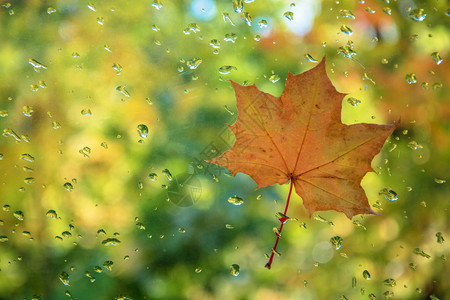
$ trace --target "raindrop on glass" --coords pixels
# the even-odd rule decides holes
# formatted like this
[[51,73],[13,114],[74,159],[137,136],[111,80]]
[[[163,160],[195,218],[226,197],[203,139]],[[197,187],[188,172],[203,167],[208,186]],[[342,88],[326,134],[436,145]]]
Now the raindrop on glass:
[[231,73],[231,71],[236,70],[237,70],[237,68],[233,66],[225,65],[219,68],[219,73],[225,75]]
[[317,63],[318,61],[318,60],[314,58],[308,53],[307,52],[304,56],[305,59],[310,62]]
[[240,270],[240,266],[237,264],[232,264],[230,270],[230,274],[236,277],[239,276]]
[[444,242],[444,238],[441,232],[437,232],[435,235],[437,239],[437,243],[439,244],[443,244]]
[[66,182],[65,184],[64,182],[64,188],[68,191],[70,192],[74,190],[72,189],[74,189],[72,184],[70,182]]
[[361,101],[353,97],[349,97],[347,100],[347,101],[351,106],[356,107],[361,103]]
[[102,241],[102,245],[109,246],[118,246],[116,245],[120,244],[120,240],[119,240],[116,238],[108,238]]
[[69,275],[65,272],[64,271],[60,273],[59,272],[58,277],[63,284],[67,286],[70,286],[69,281]]
[[340,11],[341,16],[344,17],[348,18],[355,19],[355,16],[353,14],[350,10],[342,9]]
[[394,201],[398,200],[398,196],[396,192],[389,188],[384,188],[379,191],[379,195],[381,195],[385,197],[388,201]]
[[149,131],[147,126],[143,124],[139,124],[137,127],[137,131],[140,137],[143,138],[147,138],[148,134]]
[[330,239],[330,242],[335,250],[339,250],[341,248],[343,240],[340,236],[335,236]]
[[340,28],[341,32],[342,32],[350,36],[351,34],[352,36],[353,32],[351,28],[350,27],[346,25],[342,25]]
[[198,58],[193,58],[191,59],[187,61],[186,60],[186,65],[191,69],[196,69],[202,62],[202,60]]
[[371,280],[371,277],[370,273],[366,270],[364,270],[363,273],[363,278],[367,280]]
[[410,74],[406,74],[405,79],[409,85],[410,84],[417,83],[417,81],[416,77],[414,73],[408,73]]
[[417,22],[421,22],[421,21],[425,20],[426,16],[427,16],[424,10],[425,9],[414,9],[409,13],[409,17],[413,20]]
[[236,195],[232,197],[230,197],[228,198],[228,202],[234,205],[239,206],[237,205],[242,205],[244,202],[244,200]]
[[294,14],[292,11],[288,11],[283,14],[283,15],[287,20],[292,21],[293,21],[294,17],[293,18]]
[[233,5],[233,10],[237,13],[241,13],[243,10],[243,6],[244,4],[242,0],[234,0],[232,1]]
[[125,86],[119,85],[121,86],[117,86],[116,89],[118,91],[124,95],[124,96],[129,97],[130,97],[130,93],[126,90]]
[[440,56],[439,52],[434,52],[430,55],[434,62],[438,65],[441,63],[442,63],[443,59]]

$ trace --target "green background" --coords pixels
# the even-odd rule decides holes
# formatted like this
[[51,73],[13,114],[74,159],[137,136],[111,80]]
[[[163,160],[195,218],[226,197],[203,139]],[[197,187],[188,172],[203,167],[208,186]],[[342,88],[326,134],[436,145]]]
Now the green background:
[[[445,1],[298,1],[256,0],[241,4],[252,19],[250,26],[233,8],[233,1],[161,1],[116,1],[1,1],[0,20],[0,154],[0,299],[241,299],[443,299],[450,298],[448,240],[438,242],[436,232],[449,239],[448,225],[450,150],[450,108],[448,95],[449,9]],[[377,173],[367,174],[362,183],[377,216],[358,216],[350,221],[341,213],[331,211],[316,213],[310,219],[297,194],[293,196],[288,215],[296,219],[286,224],[271,271],[264,268],[275,238],[272,228],[279,225],[275,213],[283,211],[289,187],[276,185],[256,190],[256,184],[244,173],[231,178],[227,170],[202,162],[213,146],[221,153],[233,144],[225,124],[232,124],[237,116],[234,94],[228,79],[247,84],[255,83],[261,90],[280,96],[289,70],[296,75],[317,65],[304,57],[308,54],[318,61],[327,56],[327,73],[338,91],[349,94],[343,101],[342,116],[343,123],[369,122],[383,124],[401,118],[401,123],[372,164]],[[182,207],[168,200],[168,191],[180,189],[174,182],[184,174],[194,174],[194,185],[202,191]],[[379,192],[386,187],[398,193],[398,201],[387,201]],[[342,248],[334,251],[329,240],[334,236],[343,237]],[[231,205],[226,199],[236,194],[245,200],[241,206]],[[139,123],[148,126],[148,136],[142,139],[137,132]],[[424,21],[413,21],[416,9],[423,9]],[[232,264],[240,265],[238,277],[229,273]],[[220,74],[221,66],[234,66],[229,74]],[[405,77],[413,72],[418,82],[409,84]],[[346,99],[355,97],[362,102],[354,107]],[[340,31],[343,24],[351,28],[352,36]],[[64,271],[70,277],[66,286],[60,278]],[[102,243],[108,239],[118,239],[116,246]],[[221,43],[218,49],[209,45],[214,38]],[[46,67],[33,68],[30,58]],[[184,185],[179,193],[183,196],[191,191]],[[370,272],[370,280],[363,278],[363,270]],[[153,172],[159,177],[153,181],[147,176]],[[235,42],[223,40],[234,33]],[[162,172],[170,169],[172,181]],[[55,210],[57,217],[52,219],[48,210]],[[293,21],[283,15],[293,11]],[[66,182],[74,186],[72,191],[65,189]],[[103,264],[112,261],[111,271]],[[356,54],[344,56],[349,48]],[[233,23],[222,16],[227,12]],[[384,282],[392,277],[396,284]],[[444,61],[436,60],[436,51]]]

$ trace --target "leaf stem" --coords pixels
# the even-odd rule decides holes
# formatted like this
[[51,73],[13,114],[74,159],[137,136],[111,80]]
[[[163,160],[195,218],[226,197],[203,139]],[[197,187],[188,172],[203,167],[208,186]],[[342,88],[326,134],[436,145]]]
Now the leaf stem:
[[[276,253],[277,253],[276,249],[279,241],[284,224],[289,220],[284,217],[282,217],[278,219],[281,223],[280,227],[277,233],[275,233],[276,235],[276,239],[273,249],[272,247],[272,252],[268,262],[266,263],[265,267],[270,270],[273,260],[275,252]],[[293,187],[293,179],[291,176],[290,188],[284,212],[285,217],[286,216],[289,205]]]

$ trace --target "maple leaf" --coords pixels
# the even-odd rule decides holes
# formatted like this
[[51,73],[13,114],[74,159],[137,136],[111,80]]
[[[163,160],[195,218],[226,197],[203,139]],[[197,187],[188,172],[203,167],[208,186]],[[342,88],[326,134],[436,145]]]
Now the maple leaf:
[[[256,182],[259,189],[277,183],[281,185],[291,181],[290,191],[284,214],[286,214],[293,185],[310,215],[314,212],[321,210],[332,210],[343,212],[349,219],[358,214],[373,214],[364,191],[360,183],[366,173],[372,171],[371,162],[374,156],[379,153],[386,139],[398,125],[398,122],[388,125],[367,124],[365,123],[346,125],[341,122],[341,105],[345,94],[337,92],[326,73],[325,58],[315,68],[297,75],[288,74],[284,92],[279,98],[260,91],[255,85],[243,86],[231,81],[237,98],[238,119],[230,127],[236,138],[234,145],[220,156],[207,161],[227,168],[235,176],[239,171],[248,175]],[[279,236],[277,233],[277,241],[273,250],[275,251]]]

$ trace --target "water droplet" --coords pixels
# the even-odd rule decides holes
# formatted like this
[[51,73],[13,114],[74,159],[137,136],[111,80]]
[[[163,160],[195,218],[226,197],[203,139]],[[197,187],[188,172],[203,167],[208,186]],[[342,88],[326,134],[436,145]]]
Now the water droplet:
[[149,131],[147,126],[143,124],[139,124],[137,127],[137,131],[140,137],[143,138],[147,138],[148,134]]
[[29,154],[25,153],[26,154],[21,154],[20,159],[30,162],[34,162],[35,160],[35,158]]
[[8,128],[4,129],[3,130],[3,136],[7,137],[9,136],[13,138],[18,142],[22,141],[21,140],[21,139],[12,129]]
[[375,13],[375,9],[374,11],[372,8],[368,7],[364,10],[367,12],[372,14]]
[[96,9],[94,4],[90,2],[87,4],[87,5],[89,9],[95,12],[96,12]]
[[72,184],[70,182],[66,182],[65,184],[64,182],[64,188],[68,191],[70,192],[74,190],[72,189],[74,189]]
[[116,89],[118,91],[124,95],[124,96],[129,97],[130,97],[130,95],[128,91],[126,90],[125,86],[119,85],[121,86],[117,86]]
[[431,256],[423,251],[423,250],[419,248],[415,248],[413,251],[414,254],[422,256],[428,259],[432,257]]
[[389,278],[383,281],[384,285],[389,285],[387,286],[395,287],[396,285],[396,280],[392,278]]
[[342,46],[338,48],[338,53],[342,54],[346,57],[352,59],[352,56],[357,54],[352,48],[351,46]]
[[233,66],[225,65],[219,68],[219,73],[225,75],[231,73],[231,71],[236,70],[237,70],[237,68]]
[[120,244],[120,240],[119,240],[116,238],[108,238],[102,241],[102,245],[109,246],[118,246],[116,245]]
[[350,105],[354,107],[358,106],[361,102],[361,101],[353,97],[349,97],[347,100],[347,101]]
[[268,27],[268,23],[266,19],[261,19],[258,23],[259,27],[262,28]]
[[89,158],[89,156],[91,153],[91,148],[86,146],[79,150],[79,153],[83,155],[85,158]]
[[155,9],[160,10],[163,6],[160,0],[153,0],[153,1],[152,5]]
[[363,278],[367,280],[371,280],[371,277],[370,273],[366,270],[364,270],[363,273]]
[[96,19],[98,24],[103,25],[104,25],[104,18],[102,17],[97,17],[97,19]]
[[72,234],[68,231],[64,231],[63,233],[62,231],[62,236],[65,238],[71,238],[72,236]]
[[195,274],[196,272],[197,274],[202,272],[202,268],[201,267],[197,267],[195,270]]
[[104,267],[110,271],[112,271],[112,267],[114,263],[112,262],[114,261],[106,261],[103,263],[103,267]]
[[31,59],[28,60],[29,64],[31,64],[36,72],[39,72],[40,69],[47,69],[47,67],[36,60],[34,59],[29,58]]
[[117,63],[114,63],[112,67],[115,71],[116,69],[116,75],[120,75],[123,69],[121,65]]
[[162,172],[165,176],[166,174],[167,179],[170,181],[174,180],[173,179],[173,176],[172,175],[168,169],[164,169],[163,171],[162,169]]
[[22,111],[25,116],[30,117],[31,117],[34,111],[33,107],[29,106],[23,106]]
[[3,211],[7,211],[6,212],[10,211],[10,205],[6,205],[8,204],[5,205],[2,207]]
[[446,183],[446,180],[444,179],[435,178],[434,180],[436,183],[441,184]]
[[0,117],[7,117],[8,115],[8,111],[6,110],[0,110]]
[[331,243],[335,250],[339,250],[341,248],[343,240],[340,236],[335,236],[330,239],[330,243]]
[[293,18],[294,14],[292,11],[286,11],[283,15],[287,20],[292,21],[293,21],[294,17]]
[[152,30],[156,32],[160,31],[160,28],[156,25],[152,25]]
[[49,210],[46,214],[46,216],[50,217],[54,219],[57,219],[57,214],[55,210]]
[[24,182],[27,184],[31,184],[35,182],[35,178],[33,177],[28,177],[24,179]]
[[421,22],[421,21],[425,20],[426,16],[427,16],[424,10],[425,9],[414,9],[409,13],[409,17],[413,20],[417,22]]
[[53,121],[52,124],[52,128],[56,130],[60,128],[61,128],[61,126],[59,122],[55,121]]
[[398,200],[398,196],[396,192],[389,188],[384,188],[379,191],[379,195],[383,195],[386,199],[390,201],[394,201]]
[[350,36],[351,34],[352,36],[353,32],[351,28],[350,27],[346,25],[342,25],[340,28],[341,32],[342,32]]
[[230,224],[225,224],[225,228],[230,230],[234,229],[234,226]]
[[24,217],[24,215],[22,211],[17,211],[13,213],[14,217],[16,217],[19,221],[23,221]]
[[321,222],[326,223],[328,223],[332,228],[334,225],[335,224],[331,221],[326,220],[326,219],[321,216],[317,214],[315,214],[313,215],[313,219],[314,219]]
[[357,284],[357,280],[356,277],[352,277],[352,288],[355,288]]
[[0,238],[0,242],[7,242],[9,240],[7,236],[1,235]]
[[410,74],[406,74],[405,79],[409,84],[417,83],[417,81],[416,77],[414,73],[408,73]]
[[252,22],[252,18],[248,12],[243,12],[245,13],[242,13],[241,17],[248,26],[251,26]]
[[409,268],[415,271],[417,269],[417,265],[414,263],[410,263],[409,266]]
[[225,41],[235,43],[236,39],[237,39],[237,35],[234,33],[226,33],[224,39]]
[[186,61],[186,65],[191,69],[196,69],[202,62],[202,60],[198,58],[193,58],[191,59],[190,59]]
[[60,273],[59,274],[58,276],[60,280],[64,285],[69,286],[70,286],[69,281],[69,275],[65,272],[64,271]]
[[444,242],[444,238],[441,232],[437,232],[435,235],[437,239],[437,243],[439,244],[443,244]]
[[155,173],[150,173],[148,176],[151,181],[156,181],[158,177],[159,176]]
[[244,201],[243,199],[236,195],[232,197],[230,197],[228,198],[228,202],[234,205],[241,205],[245,202]]
[[48,15],[49,14],[52,14],[56,12],[56,9],[55,9],[51,7],[50,6],[47,10]]
[[237,264],[232,264],[230,270],[230,274],[236,277],[239,276],[240,270],[240,266]]
[[195,23],[191,23],[187,25],[187,26],[183,31],[185,35],[190,35],[191,33],[195,33],[194,34],[200,31],[200,27]]
[[104,47],[105,50],[109,52],[112,52],[111,47],[107,44],[105,44]]
[[228,22],[233,26],[235,26],[235,25],[230,16],[228,13],[223,13],[223,20],[225,23]]
[[355,17],[351,11],[350,10],[342,9],[340,11],[341,16],[344,17],[352,19],[355,19]]
[[408,143],[408,147],[413,150],[418,150],[423,148],[423,146],[419,144],[415,141],[412,141]]
[[392,11],[391,8],[387,7],[384,7],[383,10],[384,13],[388,15],[391,15]]
[[432,84],[432,88],[435,89],[442,88],[443,86],[443,84],[439,82],[434,83]]
[[210,44],[213,48],[218,49],[220,48],[220,42],[216,39],[212,39],[210,43]]
[[370,82],[374,85],[376,85],[376,82],[366,73],[364,73],[363,78],[363,80],[366,80]]
[[242,0],[234,0],[232,1],[233,5],[233,9],[236,13],[240,13],[244,10],[243,9],[244,4]]
[[314,58],[308,53],[307,52],[304,56],[305,59],[310,62],[317,63],[318,61],[318,60]]
[[278,75],[274,74],[269,77],[269,81],[272,81],[270,82],[275,83],[279,81],[280,79],[280,77]]
[[290,219],[290,217],[289,217],[284,214],[280,212],[277,212],[275,216],[279,221],[283,224],[287,223]]
[[434,62],[438,65],[441,63],[442,63],[443,59],[440,56],[439,52],[432,52],[434,53],[430,53],[432,54],[430,55]]
[[187,231],[183,228],[181,227],[177,230],[181,233],[185,233]]

